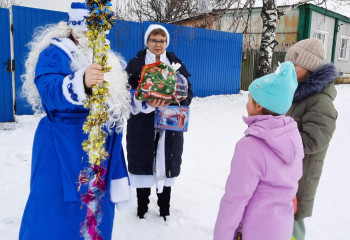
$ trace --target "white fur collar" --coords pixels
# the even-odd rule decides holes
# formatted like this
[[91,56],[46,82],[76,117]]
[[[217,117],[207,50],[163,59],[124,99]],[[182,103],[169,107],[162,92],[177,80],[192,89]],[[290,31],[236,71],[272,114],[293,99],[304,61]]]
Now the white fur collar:
[[76,71],[82,68],[86,68],[87,67],[91,64],[87,59],[87,58],[71,39],[67,38],[53,38],[51,42],[51,44],[55,45],[67,53],[71,60],[71,67],[72,71]]

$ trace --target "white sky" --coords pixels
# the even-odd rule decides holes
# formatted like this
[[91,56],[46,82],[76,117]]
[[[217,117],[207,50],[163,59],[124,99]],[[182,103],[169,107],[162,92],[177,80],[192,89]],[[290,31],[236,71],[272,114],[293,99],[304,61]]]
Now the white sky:
[[[66,12],[69,9],[71,2],[83,2],[85,1],[77,0],[16,0],[21,3],[21,6],[25,6],[29,7],[45,9],[51,10],[62,11]],[[350,6],[340,6],[337,4],[333,3],[334,0],[328,0],[327,8],[333,11],[346,16],[350,18]],[[278,5],[287,5],[295,3],[301,1],[299,0],[277,0]],[[257,0],[255,6],[257,7],[262,6],[262,0]],[[111,2],[119,1],[121,0],[114,0]],[[315,0],[316,3],[320,0]]]
[[[18,0],[18,2],[21,2],[21,6],[44,9],[60,11],[67,12],[69,8],[72,1],[74,0]],[[77,1],[73,1],[75,2],[77,2]],[[79,1],[82,2],[84,1]]]
[[[86,1],[78,0],[18,0],[16,1],[21,3],[19,4],[22,6],[37,8],[43,9],[60,11],[67,12],[72,2],[84,2]],[[114,0],[111,1],[114,2]]]

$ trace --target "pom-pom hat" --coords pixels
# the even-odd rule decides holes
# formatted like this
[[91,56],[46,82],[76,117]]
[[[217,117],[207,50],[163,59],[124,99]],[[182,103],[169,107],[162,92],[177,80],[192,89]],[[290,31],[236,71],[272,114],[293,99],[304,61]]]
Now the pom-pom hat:
[[67,24],[69,28],[76,29],[80,29],[84,31],[87,31],[87,26],[86,19],[85,17],[89,16],[89,11],[86,6],[85,3],[77,2],[72,2],[71,5],[71,7],[68,12],[68,20]]
[[288,61],[281,64],[274,73],[269,74],[255,80],[251,83],[249,87],[249,91],[253,99],[259,104],[266,109],[278,114],[284,114],[288,111],[292,104],[294,94],[298,84],[297,77],[293,63]]
[[152,31],[156,29],[160,29],[164,31],[166,34],[167,41],[167,45],[166,45],[168,48],[170,41],[170,37],[168,32],[166,28],[161,25],[157,24],[151,24],[146,31],[144,37],[144,43],[146,47],[147,45],[147,41],[149,36]]

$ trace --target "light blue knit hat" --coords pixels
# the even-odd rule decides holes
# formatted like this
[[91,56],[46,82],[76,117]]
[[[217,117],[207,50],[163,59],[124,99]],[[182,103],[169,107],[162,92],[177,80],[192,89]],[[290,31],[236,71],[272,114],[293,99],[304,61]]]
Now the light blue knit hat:
[[295,68],[292,62],[288,61],[281,64],[274,73],[269,74],[255,80],[251,83],[249,87],[249,91],[253,99],[259,104],[266,109],[278,114],[284,114],[288,111],[292,104],[294,94],[298,84],[296,75]]

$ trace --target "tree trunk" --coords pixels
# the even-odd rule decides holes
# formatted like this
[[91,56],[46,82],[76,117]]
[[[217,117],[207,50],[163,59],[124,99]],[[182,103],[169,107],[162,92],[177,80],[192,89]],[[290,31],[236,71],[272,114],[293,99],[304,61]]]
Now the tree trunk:
[[263,31],[261,39],[261,43],[258,62],[258,67],[257,76],[260,77],[265,75],[269,73],[271,69],[272,56],[275,48],[279,43],[275,40],[276,33],[275,35],[276,29],[276,23],[278,16],[278,10],[276,6],[275,0],[263,0],[263,7],[261,12],[261,16],[263,21]]

